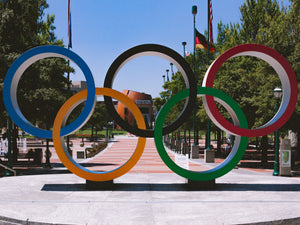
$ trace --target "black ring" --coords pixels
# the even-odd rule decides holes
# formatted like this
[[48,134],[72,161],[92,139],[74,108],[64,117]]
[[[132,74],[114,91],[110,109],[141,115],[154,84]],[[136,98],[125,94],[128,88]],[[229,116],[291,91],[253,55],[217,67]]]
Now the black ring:
[[[116,75],[121,68],[125,64],[129,61],[139,56],[152,55],[161,57],[173,63],[179,70],[182,74],[185,81],[186,85],[190,90],[190,94],[187,100],[184,108],[182,112],[176,120],[172,123],[163,128],[162,134],[165,135],[179,128],[187,119],[195,105],[197,94],[197,86],[196,82],[195,77],[189,65],[183,57],[175,51],[167,47],[161,45],[153,44],[146,44],[142,45],[136,46],[126,51],[119,56],[111,65],[106,75],[104,83],[104,87],[108,88],[112,88],[112,84]],[[104,96],[104,99],[108,112],[119,126],[130,133],[140,137],[154,137],[154,130],[144,130],[134,127],[130,125],[120,117],[115,108],[112,101],[112,97]]]

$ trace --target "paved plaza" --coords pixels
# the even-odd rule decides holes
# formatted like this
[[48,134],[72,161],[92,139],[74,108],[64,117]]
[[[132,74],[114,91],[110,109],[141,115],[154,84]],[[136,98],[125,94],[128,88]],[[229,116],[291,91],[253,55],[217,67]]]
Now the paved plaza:
[[[204,190],[190,189],[186,184],[186,180],[174,173],[164,165],[156,151],[154,140],[148,137],[143,156],[138,163],[130,172],[119,178],[114,180],[114,185],[106,190],[91,191],[85,188],[85,180],[67,172],[65,168],[61,166],[59,160],[53,151],[51,161],[55,167],[51,170],[54,174],[5,177],[0,179],[0,224],[17,224],[35,224],[47,223],[56,224],[147,224],[242,224],[275,221],[270,224],[299,224],[300,210],[300,178],[294,177],[272,177],[272,170],[258,170],[238,168],[233,170],[221,178],[216,179],[216,188],[211,190]],[[119,137],[110,143],[109,147],[94,158],[82,161],[91,169],[101,170],[114,168],[126,161],[134,149],[137,138],[133,137]],[[209,168],[218,164],[205,164],[200,167],[198,164],[200,160],[195,160],[190,163],[192,169],[198,169]],[[59,171],[65,171],[65,174],[60,174]],[[172,153],[168,153],[173,157]]]

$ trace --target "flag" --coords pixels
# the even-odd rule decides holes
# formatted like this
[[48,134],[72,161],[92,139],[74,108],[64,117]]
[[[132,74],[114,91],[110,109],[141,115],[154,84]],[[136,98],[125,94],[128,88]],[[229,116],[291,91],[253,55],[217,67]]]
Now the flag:
[[[205,36],[200,33],[199,33],[197,29],[195,29],[196,35],[196,39],[195,44],[196,42],[196,48],[199,49],[205,49],[203,50],[207,51],[207,47],[208,47],[207,41],[205,37]],[[214,52],[215,50],[213,46],[211,44],[209,47],[210,53]]]
[[72,37],[71,22],[71,4],[70,0],[68,0],[68,47],[71,48],[72,48]]
[[211,0],[209,0],[209,13],[208,11],[209,15],[209,41],[210,45],[214,46],[213,45],[213,33],[212,22],[213,18],[212,9],[212,5]]
[[190,52],[186,51],[185,52],[185,57],[190,56]]

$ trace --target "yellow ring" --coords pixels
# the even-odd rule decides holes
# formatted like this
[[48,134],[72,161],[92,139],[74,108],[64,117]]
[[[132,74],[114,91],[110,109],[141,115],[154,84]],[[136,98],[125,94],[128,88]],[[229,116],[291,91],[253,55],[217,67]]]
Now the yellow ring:
[[[64,138],[60,136],[61,134],[61,127],[64,121],[76,103],[81,102],[87,97],[87,90],[84,90],[76,94],[66,101],[59,111],[55,119],[53,129],[53,141],[56,152],[61,161],[70,171],[78,176],[87,180],[94,181],[107,181],[112,180],[123,175],[129,171],[137,163],[141,156],[143,152],[147,138],[139,137],[138,142],[135,151],[129,160],[124,164],[118,168],[111,171],[103,172],[98,172],[89,170],[83,167],[73,160],[71,156],[66,153],[67,151],[63,143]],[[137,122],[138,128],[142,129],[146,128],[145,122],[141,112],[135,103],[125,95],[115,90],[107,88],[96,88],[96,95],[102,95],[109,96],[120,101],[128,107],[134,115]]]

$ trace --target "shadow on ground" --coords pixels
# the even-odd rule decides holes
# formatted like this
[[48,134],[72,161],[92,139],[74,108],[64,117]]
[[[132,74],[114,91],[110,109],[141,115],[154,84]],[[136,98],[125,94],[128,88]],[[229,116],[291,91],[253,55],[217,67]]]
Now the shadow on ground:
[[[182,183],[169,184],[141,183],[115,183],[108,187],[106,186],[95,191],[103,190],[114,191],[166,191],[170,192],[175,191],[274,191],[279,192],[300,191],[300,184],[229,184],[217,183],[214,188],[205,188],[197,187]],[[78,183],[74,184],[45,184],[41,190],[42,191],[91,191],[86,188],[86,184],[82,183]]]
[[[14,168],[16,171],[18,176],[27,175],[36,175],[55,174],[65,174],[72,173],[61,163],[52,163],[51,166],[51,168],[48,168],[40,166],[22,166],[24,165],[15,166]],[[102,167],[109,166],[113,166],[117,164],[107,163],[78,163],[84,167],[92,170],[93,167],[104,166]]]
[[273,221],[263,222],[255,223],[239,224],[237,225],[299,225],[300,223],[300,217],[296,218],[288,219]]
[[239,167],[244,168],[250,168],[265,169],[274,169],[274,162],[263,163],[259,162],[253,162],[249,161],[251,162],[240,162],[238,165]]

